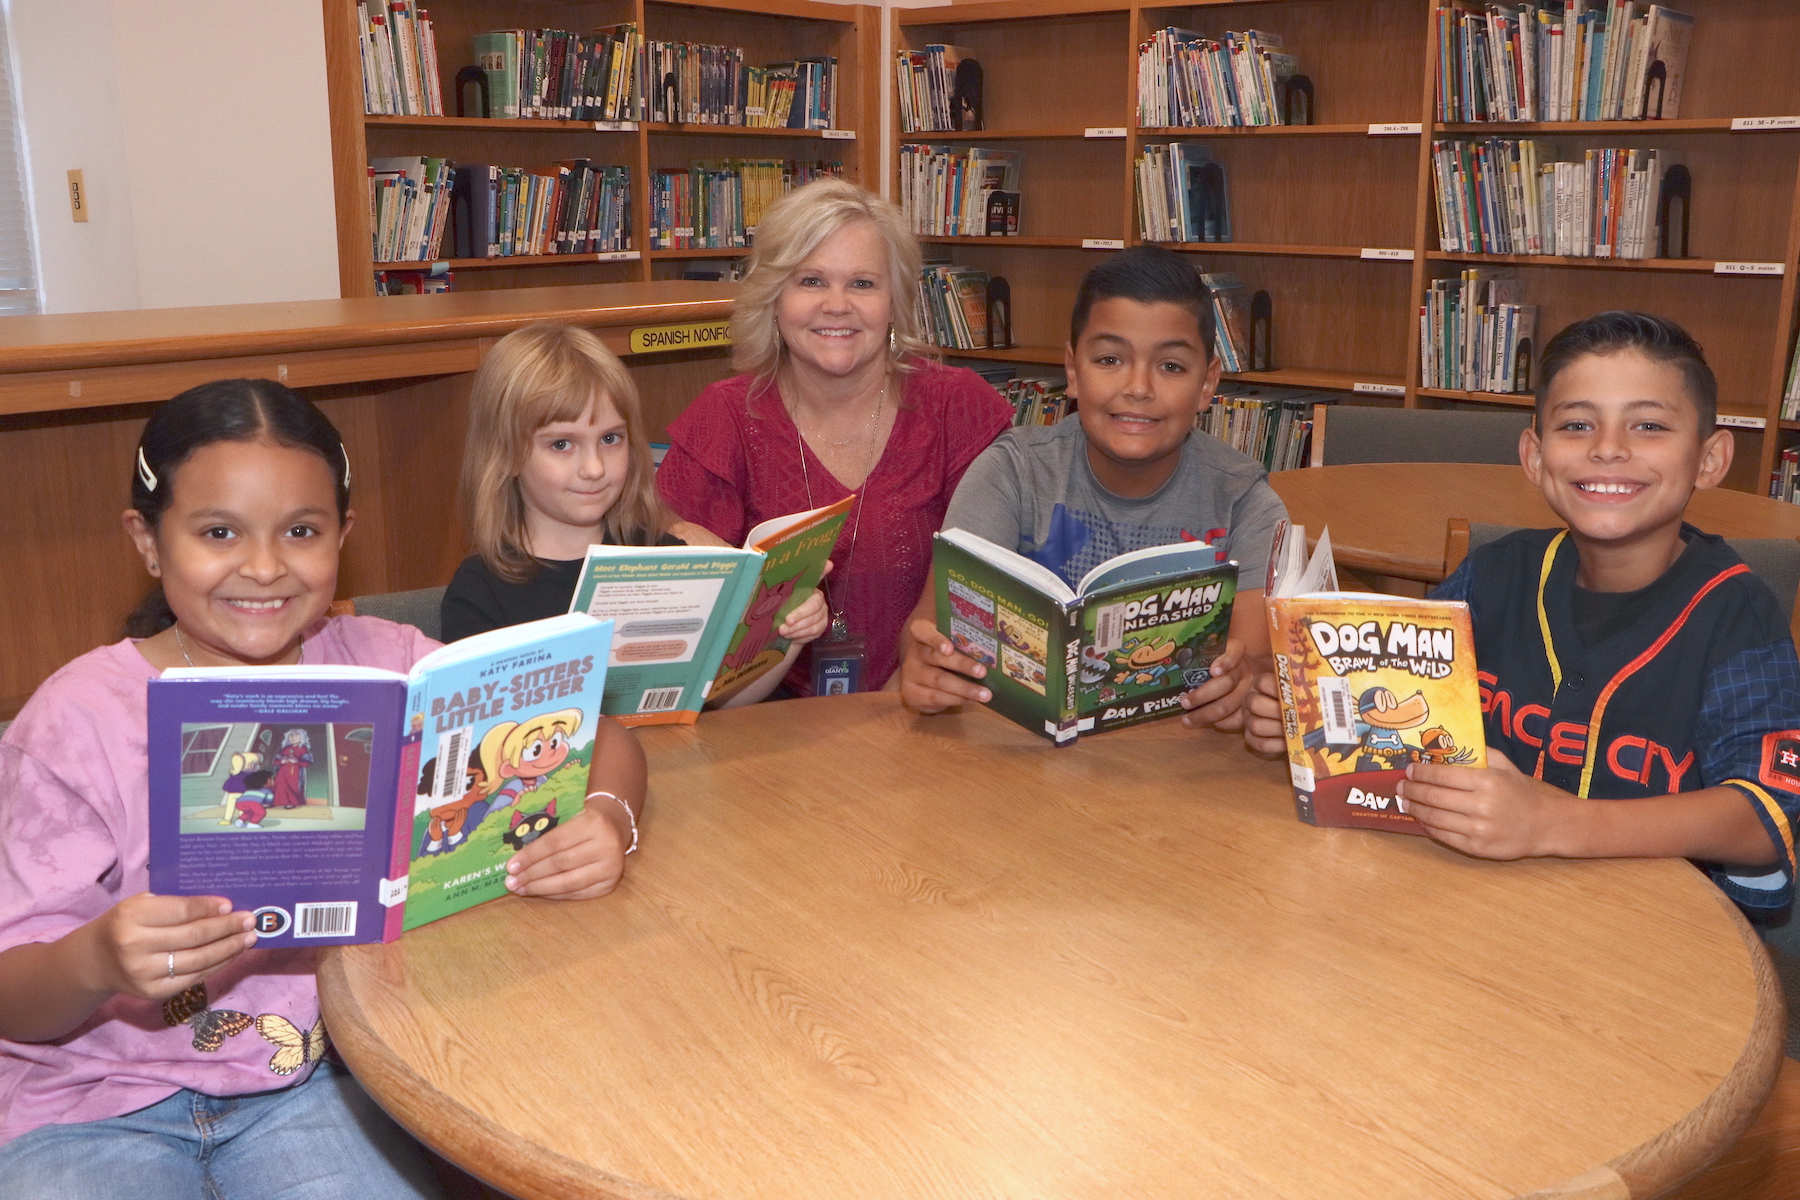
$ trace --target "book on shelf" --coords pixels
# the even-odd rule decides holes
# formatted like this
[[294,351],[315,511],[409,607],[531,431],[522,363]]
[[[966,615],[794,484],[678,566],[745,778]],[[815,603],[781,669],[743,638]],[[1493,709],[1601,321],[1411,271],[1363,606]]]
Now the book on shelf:
[[1001,396],[1013,409],[1012,426],[1047,426],[1056,424],[1069,414],[1071,402],[1066,390],[1066,384],[1037,379],[1012,379],[996,385]]
[[1451,253],[1540,255],[1633,259],[1654,258],[1661,242],[1662,197],[1666,177],[1679,162],[1679,153],[1665,148],[1589,148],[1572,161],[1562,160],[1555,146],[1528,139],[1437,139],[1431,145],[1441,250]]
[[1138,124],[1145,128],[1270,126],[1286,124],[1285,95],[1287,80],[1299,73],[1297,58],[1285,52],[1280,35],[1264,31],[1228,32],[1219,40],[1189,30],[1170,27],[1156,30],[1138,49]]
[[1562,3],[1448,3],[1437,10],[1439,61],[1436,119],[1441,122],[1536,122],[1673,119],[1679,116],[1688,48],[1693,36],[1694,17],[1662,5],[1636,0],[1566,0]]
[[570,160],[535,168],[457,163],[451,193],[450,243],[458,259],[613,252],[631,249],[631,185],[629,168],[583,160]]
[[441,261],[428,269],[414,270],[379,270],[374,272],[376,295],[432,294],[454,291],[454,274]]
[[1188,542],[1147,548],[1119,555],[1096,566],[1074,589],[1043,565],[961,529],[948,529],[934,536],[933,571],[937,626],[958,651],[985,664],[990,709],[1061,745],[1080,736],[1181,714],[1179,695],[1210,678],[1209,665],[1225,648],[1238,569],[1206,543]]
[[1800,449],[1790,447],[1782,450],[1771,478],[1770,497],[1790,503],[1800,503]]
[[1335,394],[1313,390],[1249,385],[1227,381],[1221,384],[1211,405],[1197,416],[1197,428],[1261,462],[1269,472],[1296,469],[1307,465],[1314,405],[1335,402]]
[[590,545],[570,611],[616,622],[602,711],[627,725],[693,723],[708,699],[725,700],[783,659],[789,644],[776,633],[784,619],[818,586],[855,494],[829,506],[764,521],[749,531],[742,547]]
[[1208,272],[1199,276],[1208,289],[1215,325],[1215,352],[1220,359],[1224,372],[1235,373],[1247,370],[1250,359],[1251,335],[1251,297],[1249,289],[1237,275],[1226,272]]
[[943,264],[929,264],[922,268],[917,291],[922,330],[931,344],[947,349],[983,349],[989,346],[987,304],[988,272],[971,267]]
[[375,262],[433,261],[440,257],[445,231],[450,223],[453,163],[446,159],[433,157],[379,157],[369,160],[372,255]]
[[659,168],[651,173],[651,246],[658,249],[725,248],[751,247],[761,215],[781,196],[813,180],[842,174],[842,162],[768,159],[733,159],[695,163],[686,168]]
[[738,47],[653,39],[646,44],[645,71],[652,85],[648,94],[647,119],[675,124],[725,125],[766,128],[823,129],[836,128],[838,65],[836,57],[819,56],[755,67],[748,65],[746,50]]
[[365,113],[380,115],[444,115],[434,28],[428,13],[411,0],[358,0],[357,11]]
[[1433,280],[1420,313],[1422,387],[1509,394],[1532,392],[1539,306],[1524,302],[1524,284],[1507,269],[1466,268],[1455,278]]
[[896,77],[902,133],[965,131],[983,130],[982,118],[982,74],[979,61],[969,48],[943,44],[929,44],[922,50],[900,50],[896,56]]
[[1410,763],[1423,762],[1484,767],[1485,739],[1468,605],[1462,603],[1337,591],[1326,530],[1309,559],[1303,527],[1280,525],[1276,532],[1265,589],[1290,774],[1298,817],[1308,824],[1423,834],[1425,829],[1406,811],[1395,790]]
[[1800,419],[1800,345],[1798,343],[1790,355],[1789,368],[1780,411],[1780,420],[1791,420]]
[[1135,166],[1139,224],[1145,241],[1187,243],[1232,241],[1229,177],[1225,164],[1214,161],[1207,147],[1198,143],[1145,144]]
[[995,193],[1000,193],[1007,237],[1019,230],[1019,187],[1023,154],[980,147],[957,148],[920,144],[903,144],[900,148],[900,201],[913,233],[924,236],[991,236],[990,201]]
[[150,886],[158,895],[224,895],[236,909],[252,912],[262,948],[392,941],[405,931],[507,893],[505,863],[517,848],[582,811],[612,633],[612,623],[571,614],[489,632],[432,651],[406,673],[351,666],[170,669],[149,683],[148,695]]
[[593,121],[638,121],[642,110],[642,39],[634,22],[602,27],[590,34],[554,29],[504,29],[475,34],[470,44],[474,60],[487,76],[488,117]]

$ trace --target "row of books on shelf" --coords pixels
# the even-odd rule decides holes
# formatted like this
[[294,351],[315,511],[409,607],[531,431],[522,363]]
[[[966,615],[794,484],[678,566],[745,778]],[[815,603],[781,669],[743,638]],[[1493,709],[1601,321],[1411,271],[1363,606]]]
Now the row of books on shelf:
[[1072,412],[1073,403],[1066,390],[1066,384],[1042,379],[1014,379],[995,386],[1002,397],[1013,409],[1013,426],[1048,426],[1056,424]]
[[1491,138],[1479,140],[1451,139],[1432,142],[1441,249],[1453,253],[1520,254],[1632,259],[1658,257],[1671,198],[1689,199],[1692,184],[1686,167],[1672,161],[1673,151],[1654,148],[1605,148],[1581,150],[1579,159],[1563,162],[1554,146],[1529,140]]
[[946,44],[929,44],[922,50],[900,50],[895,58],[899,114],[903,133],[980,130],[984,128],[982,109],[983,73],[981,65],[970,49]]
[[1280,35],[1263,31],[1226,32],[1222,39],[1213,39],[1190,30],[1171,27],[1155,31],[1138,50],[1138,117],[1140,126],[1154,128],[1180,126],[1265,126],[1299,123],[1288,118],[1289,81],[1299,75],[1297,58],[1284,52]]
[[1297,469],[1308,462],[1313,405],[1334,402],[1337,398],[1329,392],[1222,383],[1211,406],[1197,415],[1196,424],[1203,431],[1261,462],[1270,471]]
[[686,169],[658,169],[652,173],[650,198],[651,246],[656,249],[726,249],[753,246],[755,229],[767,207],[783,194],[818,178],[841,175],[841,162],[767,159],[735,159],[697,163]]
[[1533,389],[1532,366],[1537,334],[1538,306],[1524,301],[1524,282],[1501,271],[1470,267],[1455,278],[1434,280],[1421,307],[1421,385],[1427,388],[1504,393],[1529,393]]
[[630,249],[631,192],[630,169],[583,160],[563,161],[540,168],[453,163],[441,157],[377,158],[370,163],[372,253],[376,262],[435,261],[442,257],[479,258],[609,252]]
[[471,47],[474,62],[485,77],[486,117],[604,121],[639,120],[641,108],[644,42],[634,22],[598,28],[592,35],[553,29],[508,29],[475,34]]
[[1232,240],[1228,173],[1224,164],[1214,161],[1205,145],[1187,142],[1145,145],[1135,164],[1140,232],[1145,241],[1185,243],[1204,242],[1227,242]]
[[357,15],[366,112],[374,114],[443,116],[444,112],[434,28],[429,16],[412,0],[358,0]]
[[[1234,373],[1250,370],[1269,370],[1272,366],[1268,360],[1268,332],[1272,303],[1268,293],[1258,291],[1253,297],[1247,285],[1236,274],[1225,272],[1209,272],[1200,274],[1210,296],[1215,328],[1214,348],[1224,371]],[[1262,335],[1259,344],[1258,329]]]
[[1447,4],[1438,9],[1439,82],[1436,119],[1442,122],[1520,122],[1673,119],[1679,116],[1688,48],[1693,35],[1694,18],[1661,5],[1634,0],[1566,0],[1534,3],[1488,3],[1485,8]]
[[829,129],[837,127],[838,60],[831,56],[810,57],[758,67],[749,66],[742,48],[696,43],[651,40],[647,47],[646,76],[653,84],[646,112],[649,120],[681,124],[725,125],[768,128]]
[[979,147],[956,148],[904,143],[900,148],[900,202],[913,233],[923,236],[1014,236],[1019,232],[1019,181],[1023,159],[1020,153]]
[[1791,503],[1800,503],[1800,448],[1790,447],[1782,451],[1771,479],[1770,494],[1771,498]]

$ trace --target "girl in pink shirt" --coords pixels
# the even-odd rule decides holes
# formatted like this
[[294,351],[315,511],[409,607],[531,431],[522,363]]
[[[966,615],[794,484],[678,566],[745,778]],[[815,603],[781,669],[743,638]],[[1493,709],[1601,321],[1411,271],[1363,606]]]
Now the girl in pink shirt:
[[[324,618],[335,591],[339,549],[352,524],[347,456],[336,431],[318,409],[281,385],[241,379],[196,387],[159,408],[141,435],[125,524],[157,587],[127,624],[132,638],[88,652],[40,687],[0,743],[0,1196],[424,1197],[438,1194],[416,1146],[385,1118],[342,1067],[319,1061],[325,1044],[310,950],[256,950],[250,916],[220,898],[148,894],[146,682],[172,665],[354,664],[404,671],[436,645],[414,628],[369,618]],[[617,885],[631,828],[626,813],[589,810],[529,845],[510,861],[508,886],[520,894],[567,898],[601,896]],[[629,730],[603,721],[589,785],[642,805],[645,760]]]

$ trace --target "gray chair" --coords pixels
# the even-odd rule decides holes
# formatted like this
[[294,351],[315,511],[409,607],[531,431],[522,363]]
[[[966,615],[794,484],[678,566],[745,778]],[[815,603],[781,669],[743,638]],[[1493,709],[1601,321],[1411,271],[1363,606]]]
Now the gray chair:
[[1442,462],[1517,465],[1519,435],[1532,421],[1532,412],[1485,412],[1318,404],[1314,407],[1311,466],[1399,462]]
[[371,616],[415,626],[432,639],[441,641],[441,606],[446,587],[440,586],[407,591],[363,596],[333,603],[330,610],[332,615],[354,615]]

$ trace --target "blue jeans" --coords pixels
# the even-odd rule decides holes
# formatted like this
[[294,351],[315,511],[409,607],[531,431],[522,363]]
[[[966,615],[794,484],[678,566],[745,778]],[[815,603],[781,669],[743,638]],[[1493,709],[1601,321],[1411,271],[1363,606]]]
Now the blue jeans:
[[418,1145],[382,1112],[346,1069],[328,1060],[320,1063],[306,1082],[291,1088],[245,1096],[211,1097],[184,1089],[153,1105],[116,1118],[40,1128],[0,1147],[0,1200],[256,1200],[441,1200],[441,1193]]

